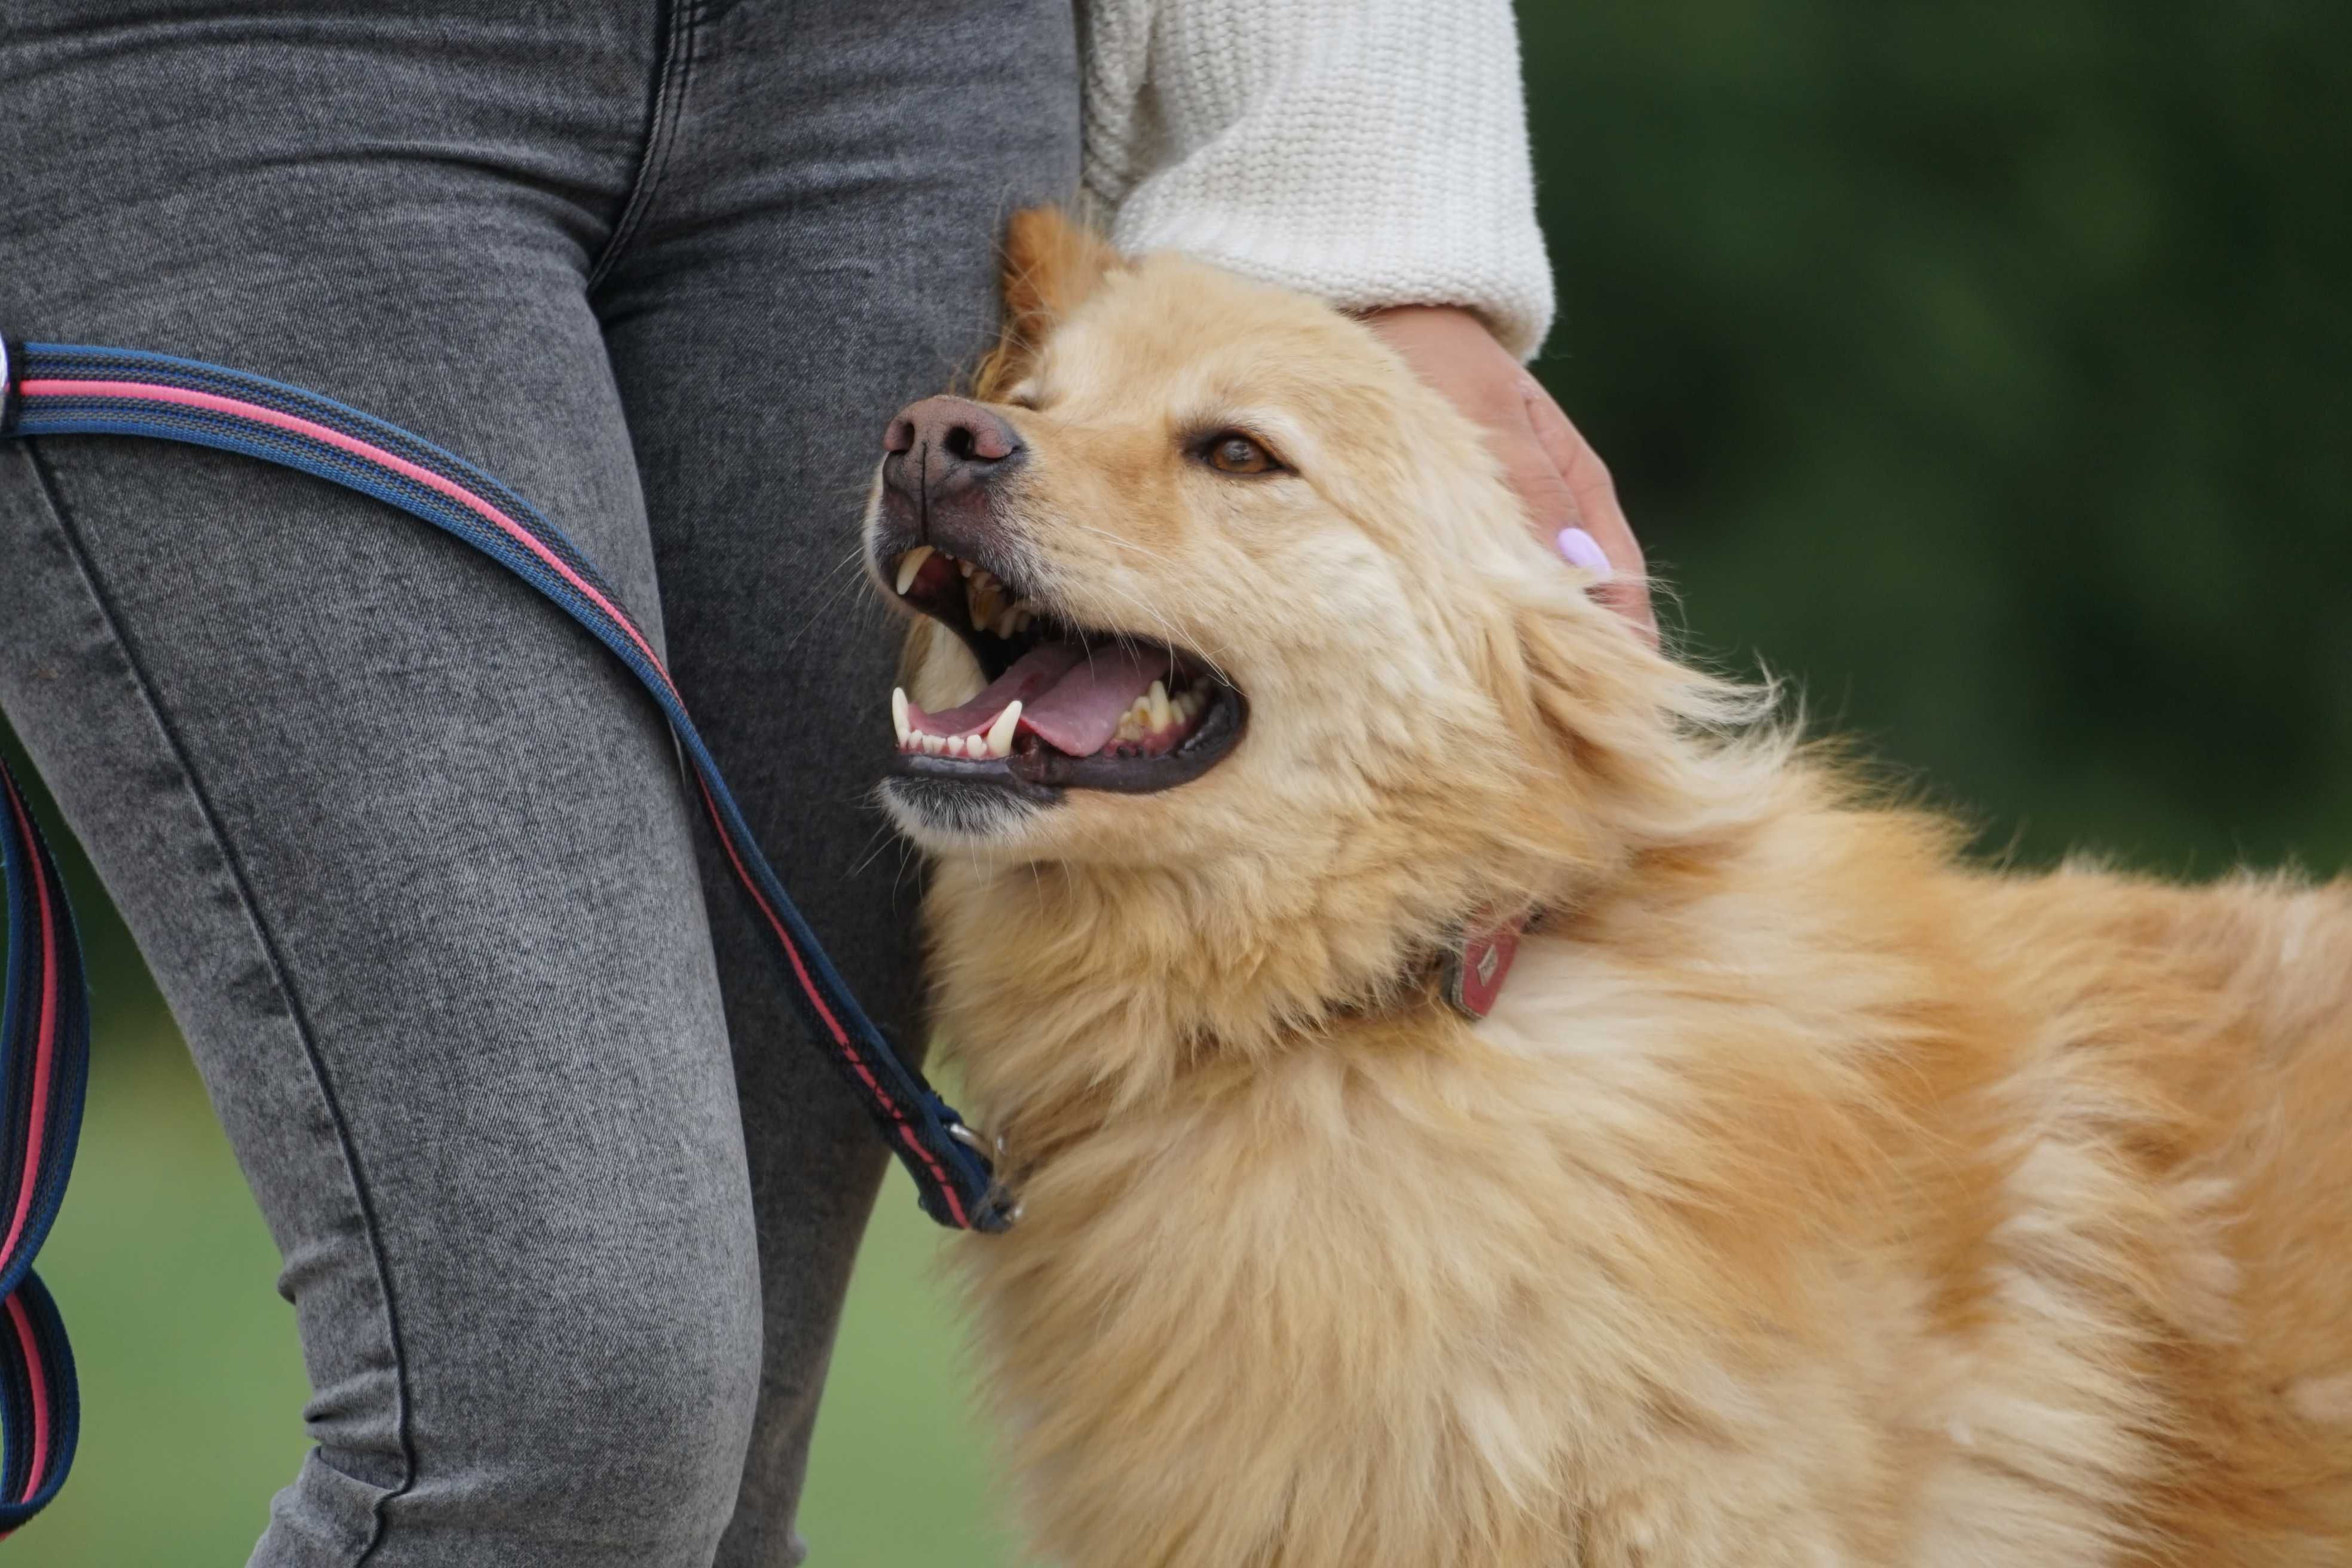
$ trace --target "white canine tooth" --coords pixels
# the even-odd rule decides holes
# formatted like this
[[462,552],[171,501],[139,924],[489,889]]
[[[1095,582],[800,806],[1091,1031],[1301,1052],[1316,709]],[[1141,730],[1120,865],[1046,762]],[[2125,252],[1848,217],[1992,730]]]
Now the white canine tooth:
[[902,747],[909,737],[910,729],[908,699],[902,688],[894,687],[891,701],[894,725],[898,741]]
[[1154,680],[1148,693],[1152,729],[1165,729],[1173,720],[1164,682]]
[[1017,700],[1009,704],[1000,714],[986,734],[986,752],[990,757],[1003,757],[1009,755],[1024,704]]
[[919,545],[905,552],[899,559],[896,580],[896,592],[902,596],[906,594],[923,565],[935,552],[929,545]]

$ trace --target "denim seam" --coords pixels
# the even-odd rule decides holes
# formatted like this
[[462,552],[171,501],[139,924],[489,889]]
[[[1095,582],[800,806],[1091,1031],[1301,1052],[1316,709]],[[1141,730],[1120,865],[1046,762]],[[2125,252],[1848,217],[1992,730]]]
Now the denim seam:
[[616,265],[644,223],[675,146],[688,79],[693,68],[698,20],[698,0],[665,0],[666,25],[654,101],[650,112],[646,143],[621,216],[585,279],[585,289],[593,292]]
[[352,1568],[363,1568],[385,1537],[387,1505],[414,1488],[417,1468],[411,1428],[411,1392],[396,1300],[373,1203],[346,1119],[317,1047],[315,1033],[242,864],[231,844],[184,744],[166,713],[155,686],[68,513],[52,469],[37,439],[23,443],[44,504],[69,552],[112,641],[122,653],[136,689],[180,771],[192,801],[236,887],[239,903],[263,952],[273,984],[288,1010],[316,1088],[328,1114],[354,1197],[382,1297],[397,1397],[396,1432],[402,1460],[401,1481],[392,1489],[380,1489],[371,1509],[372,1530]]

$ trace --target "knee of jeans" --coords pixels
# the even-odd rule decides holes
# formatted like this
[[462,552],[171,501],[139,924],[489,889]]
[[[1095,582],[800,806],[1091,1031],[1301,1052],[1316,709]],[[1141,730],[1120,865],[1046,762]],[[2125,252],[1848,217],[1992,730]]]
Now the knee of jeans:
[[528,1490],[533,1479],[569,1496],[601,1493],[640,1513],[669,1517],[684,1527],[699,1514],[715,1529],[723,1524],[740,1478],[761,1376],[760,1298],[756,1273],[748,1268],[725,1278],[697,1274],[585,1280],[525,1309],[529,1349],[505,1382],[508,1409],[529,1414],[489,1439]]
[[[454,1315],[403,1311],[400,1352],[405,1480],[392,1480],[403,1529],[526,1542],[594,1540],[622,1561],[666,1561],[680,1542],[716,1542],[735,1505],[761,1374],[759,1285],[748,1258],[743,1268],[626,1278],[582,1269],[566,1277],[469,1281],[471,1299]],[[329,1447],[320,1458],[357,1476]]]

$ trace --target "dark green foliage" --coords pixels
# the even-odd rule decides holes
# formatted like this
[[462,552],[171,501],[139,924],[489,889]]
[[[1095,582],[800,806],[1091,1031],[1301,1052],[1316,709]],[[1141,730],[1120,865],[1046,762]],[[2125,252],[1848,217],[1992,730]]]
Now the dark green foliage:
[[1563,310],[1540,372],[1613,468],[1638,531],[1680,595],[1691,647],[1798,678],[1818,721],[1852,730],[2034,863],[2080,843],[2155,869],[2210,873],[2240,859],[2337,871],[2352,858],[2352,7],[2324,2],[2212,5],[2070,0],[1959,5],[1814,0],[1550,0],[1521,5],[1541,192]]

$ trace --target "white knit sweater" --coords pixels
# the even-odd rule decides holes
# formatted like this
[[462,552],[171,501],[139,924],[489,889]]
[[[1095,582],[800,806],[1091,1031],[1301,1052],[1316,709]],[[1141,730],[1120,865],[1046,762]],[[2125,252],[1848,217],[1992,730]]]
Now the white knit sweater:
[[1081,0],[1086,195],[1121,250],[1176,249],[1356,309],[1403,303],[1450,303],[1475,309],[1514,353],[1527,358],[1539,346],[1552,318],[1551,278],[1536,217],[1517,37],[1509,0]]

